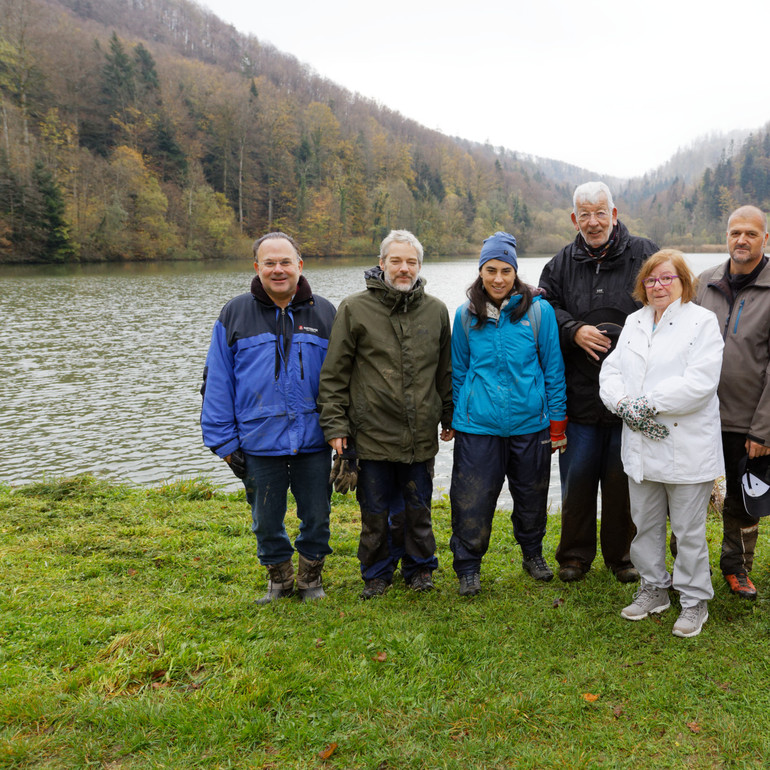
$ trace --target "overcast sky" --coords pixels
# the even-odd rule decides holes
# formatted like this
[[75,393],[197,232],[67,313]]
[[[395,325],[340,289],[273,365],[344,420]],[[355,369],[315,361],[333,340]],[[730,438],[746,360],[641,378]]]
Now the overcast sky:
[[691,0],[536,0],[532,2],[485,0],[391,0],[379,4],[355,0],[197,0],[240,30],[295,56],[322,75],[443,133],[569,162],[604,175],[637,176],[665,162],[677,149],[710,132],[760,128],[770,120],[768,33],[770,26],[770,0],[745,0],[738,4]]

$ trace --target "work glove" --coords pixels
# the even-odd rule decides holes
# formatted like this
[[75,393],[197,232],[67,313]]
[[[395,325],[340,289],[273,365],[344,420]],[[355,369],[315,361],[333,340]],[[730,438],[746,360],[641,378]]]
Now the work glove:
[[617,413],[630,429],[641,433],[648,438],[658,441],[667,438],[669,434],[669,429],[652,418],[656,413],[645,396],[634,398],[625,398],[620,401],[616,408]]
[[357,455],[355,450],[351,445],[341,453],[335,453],[334,460],[330,477],[329,482],[338,493],[343,494],[356,489],[358,477],[358,472]]
[[617,413],[630,428],[634,430],[639,430],[642,420],[648,418],[652,418],[656,413],[645,396],[634,398],[626,397],[619,402],[616,408]]
[[550,424],[551,454],[558,450],[561,454],[566,450],[567,440],[566,433],[567,419],[557,421],[551,420]]
[[669,436],[669,429],[664,425],[648,417],[642,420],[640,424],[639,431],[646,437],[656,441],[664,439]]
[[237,478],[242,479],[246,476],[247,473],[245,455],[240,447],[231,453],[226,461],[234,474]]

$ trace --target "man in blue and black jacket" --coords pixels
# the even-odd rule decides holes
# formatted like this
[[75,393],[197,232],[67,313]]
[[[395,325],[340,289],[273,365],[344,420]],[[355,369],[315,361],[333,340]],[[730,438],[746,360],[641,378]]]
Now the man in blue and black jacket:
[[[258,239],[253,246],[256,273],[249,293],[238,295],[224,306],[215,324],[204,372],[201,420],[204,444],[227,462],[235,474],[243,480],[251,510],[260,563],[266,566],[269,578],[267,594],[256,602],[264,605],[294,592],[293,550],[299,553],[297,589],[303,600],[324,598],[321,575],[325,557],[331,552],[329,545],[330,488],[330,450],[319,425],[317,403],[320,370],[326,355],[335,309],[329,301],[313,293],[302,273],[303,262],[298,244],[285,233],[271,232]],[[284,527],[289,487],[296,501],[300,528],[293,547]]]

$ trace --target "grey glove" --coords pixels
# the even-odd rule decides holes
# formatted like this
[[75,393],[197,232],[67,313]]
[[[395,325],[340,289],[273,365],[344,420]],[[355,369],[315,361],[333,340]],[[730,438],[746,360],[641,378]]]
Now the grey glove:
[[349,447],[340,454],[336,453],[335,455],[329,482],[338,493],[343,494],[356,489],[358,476],[358,472],[357,455],[354,448]]

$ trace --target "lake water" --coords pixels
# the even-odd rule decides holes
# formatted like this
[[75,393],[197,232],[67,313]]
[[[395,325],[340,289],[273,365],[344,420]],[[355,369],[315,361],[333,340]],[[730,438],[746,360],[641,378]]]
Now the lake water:
[[[0,482],[17,485],[48,477],[86,472],[133,485],[155,485],[165,481],[202,475],[231,490],[240,486],[223,462],[202,445],[199,424],[201,376],[213,324],[224,302],[248,290],[254,269],[248,260],[211,264],[188,263],[101,265],[74,267],[0,267],[0,359],[3,379],[0,394]],[[303,270],[313,289],[337,305],[346,295],[363,288],[363,273],[375,260],[307,260]],[[477,258],[426,260],[421,274],[427,279],[427,290],[447,303],[451,318],[477,272]],[[436,466],[436,491],[448,490],[451,467],[451,444],[442,444]],[[550,255],[520,258],[521,278],[534,285]],[[687,255],[695,273],[727,259],[725,254]],[[550,498],[559,505],[558,469],[554,461]],[[507,488],[499,504],[511,507]]]

